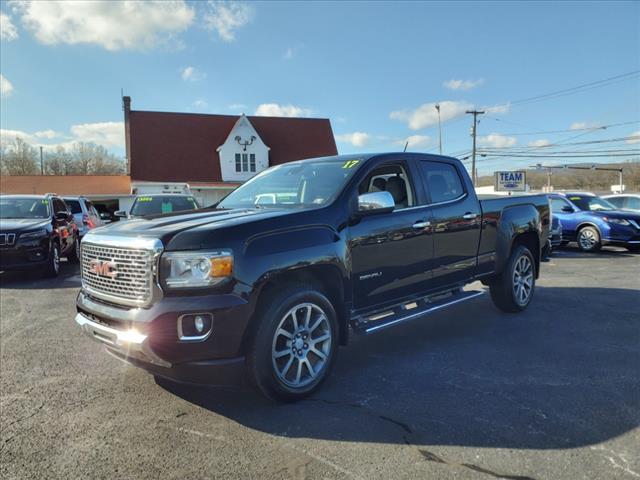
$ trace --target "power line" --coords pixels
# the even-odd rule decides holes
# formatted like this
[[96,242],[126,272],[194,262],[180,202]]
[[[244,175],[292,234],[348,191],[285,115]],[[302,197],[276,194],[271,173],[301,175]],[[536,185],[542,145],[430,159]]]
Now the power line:
[[530,97],[510,102],[511,105],[522,105],[535,102],[582,92],[595,88],[606,86],[630,79],[640,74],[640,70],[633,71],[604,79],[552,92],[545,94]]
[[[524,136],[543,135],[572,132],[579,131],[591,130],[594,128],[601,128],[606,129],[634,124],[640,124],[640,120],[634,120],[636,121],[631,121],[594,127],[574,128],[575,129],[554,130],[547,131],[527,132],[501,133],[501,135],[508,136]],[[494,120],[507,123],[511,123],[515,124],[515,122],[508,122],[502,119],[494,118]]]

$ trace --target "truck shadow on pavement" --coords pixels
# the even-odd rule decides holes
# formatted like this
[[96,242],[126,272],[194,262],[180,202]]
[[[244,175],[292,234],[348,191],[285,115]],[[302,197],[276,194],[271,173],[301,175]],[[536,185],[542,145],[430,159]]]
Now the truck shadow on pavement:
[[157,380],[160,386],[176,396],[252,429],[283,437],[405,444],[415,446],[427,461],[448,463],[424,448],[430,445],[446,445],[532,449],[554,449],[571,448],[600,443],[636,428],[640,422],[640,321],[637,285],[635,289],[538,287],[535,300],[527,311],[516,315],[501,314],[494,308],[488,296],[373,336],[353,338],[350,345],[340,351],[334,373],[315,396],[295,404],[279,405],[268,402],[252,391],[178,385],[164,380]]

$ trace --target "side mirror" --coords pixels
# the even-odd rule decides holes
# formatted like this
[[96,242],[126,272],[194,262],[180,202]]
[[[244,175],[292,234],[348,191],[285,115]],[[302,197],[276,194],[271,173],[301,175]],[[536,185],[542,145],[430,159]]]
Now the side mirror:
[[386,191],[382,191],[378,192],[372,192],[363,194],[358,196],[358,213],[361,215],[370,215],[391,212],[395,207],[395,203],[391,194]]
[[114,212],[114,216],[121,218],[126,218],[127,216],[127,212],[125,211],[119,210],[121,211],[116,211]]
[[574,211],[574,209],[570,206],[566,205],[562,207],[561,211],[567,213],[573,213]]

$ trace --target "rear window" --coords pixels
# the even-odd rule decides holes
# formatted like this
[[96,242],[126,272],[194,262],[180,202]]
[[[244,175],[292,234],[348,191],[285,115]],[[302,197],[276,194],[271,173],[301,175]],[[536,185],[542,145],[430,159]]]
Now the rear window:
[[80,203],[78,200],[69,200],[65,199],[65,203],[66,203],[69,209],[73,214],[77,214],[82,213],[82,211]]
[[449,201],[459,198],[465,193],[458,173],[454,166],[445,163],[425,161],[420,162],[423,175],[425,177],[427,189],[431,199],[431,203],[437,203]]
[[199,208],[195,198],[188,196],[165,195],[159,196],[142,196],[137,198],[131,210],[131,214],[137,216],[144,216],[192,210]]

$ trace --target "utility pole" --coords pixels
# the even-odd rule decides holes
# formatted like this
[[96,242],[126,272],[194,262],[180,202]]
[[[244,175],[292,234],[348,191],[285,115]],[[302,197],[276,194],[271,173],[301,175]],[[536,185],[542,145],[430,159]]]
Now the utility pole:
[[441,156],[442,154],[442,137],[441,122],[440,109],[440,105],[436,103],[435,107],[437,111],[438,115],[439,138],[439,152]]
[[472,158],[472,183],[475,187],[477,181],[476,170],[476,144],[477,122],[477,116],[485,113],[485,111],[470,110],[472,111],[466,111],[466,114],[473,114],[473,122],[472,135],[473,139]]
[[43,146],[40,146],[40,157],[41,171],[41,175],[44,175],[44,171],[43,154]]

